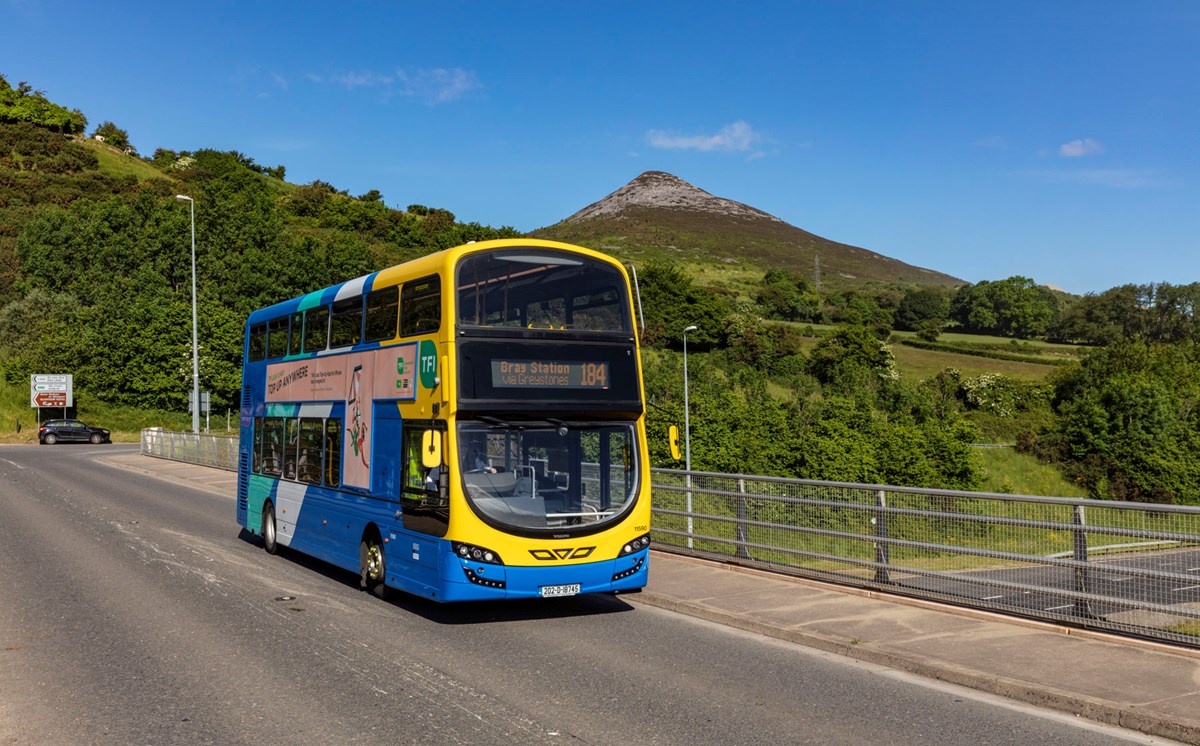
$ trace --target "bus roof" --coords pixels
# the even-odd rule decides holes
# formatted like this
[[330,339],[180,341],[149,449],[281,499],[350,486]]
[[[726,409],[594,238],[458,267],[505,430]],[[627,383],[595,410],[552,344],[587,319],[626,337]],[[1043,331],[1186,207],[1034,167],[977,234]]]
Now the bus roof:
[[377,283],[386,286],[440,272],[446,268],[454,266],[463,255],[477,251],[524,247],[535,247],[565,250],[586,255],[613,265],[625,274],[624,266],[610,256],[588,248],[561,242],[530,238],[515,238],[473,242],[446,249],[324,288],[256,310],[250,314],[246,324],[258,323],[287,314],[328,303],[343,297],[349,297],[370,291]]

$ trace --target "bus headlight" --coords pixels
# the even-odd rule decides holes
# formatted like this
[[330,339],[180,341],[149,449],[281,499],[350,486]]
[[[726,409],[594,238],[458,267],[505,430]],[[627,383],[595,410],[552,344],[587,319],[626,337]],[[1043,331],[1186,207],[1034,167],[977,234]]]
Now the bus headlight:
[[649,547],[650,543],[650,538],[649,534],[645,534],[626,543],[622,548],[618,556],[623,557],[640,551]]
[[492,550],[474,545],[458,542],[452,542],[452,548],[454,552],[460,559],[487,564],[504,565],[504,562],[498,554]]

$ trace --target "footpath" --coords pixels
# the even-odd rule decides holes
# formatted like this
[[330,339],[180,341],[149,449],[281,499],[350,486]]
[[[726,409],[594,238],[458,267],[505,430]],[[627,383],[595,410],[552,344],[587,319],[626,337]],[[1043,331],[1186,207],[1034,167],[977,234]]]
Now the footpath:
[[[649,585],[642,593],[622,598],[802,645],[1172,740],[1200,745],[1200,651],[838,586],[714,562],[653,551]],[[103,458],[108,464],[204,489],[232,498],[236,492],[235,473],[130,453]]]

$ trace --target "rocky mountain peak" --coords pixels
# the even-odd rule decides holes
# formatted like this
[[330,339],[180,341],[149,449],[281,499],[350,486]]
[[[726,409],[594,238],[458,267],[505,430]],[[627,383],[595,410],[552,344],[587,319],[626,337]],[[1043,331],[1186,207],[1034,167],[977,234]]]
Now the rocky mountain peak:
[[671,174],[660,171],[647,171],[604,198],[580,210],[566,219],[567,223],[599,217],[621,217],[622,213],[634,208],[652,208],[709,213],[743,219],[764,219],[777,222],[784,222],[764,212],[735,201],[717,197]]

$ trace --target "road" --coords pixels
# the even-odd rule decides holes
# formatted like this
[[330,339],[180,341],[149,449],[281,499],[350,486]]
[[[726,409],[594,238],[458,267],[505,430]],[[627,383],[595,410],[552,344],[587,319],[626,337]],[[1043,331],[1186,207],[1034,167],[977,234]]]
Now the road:
[[115,468],[102,460],[126,446],[0,447],[0,744],[84,743],[113,744],[433,743],[554,744],[1072,744],[1164,743],[687,618],[618,597],[586,597],[527,603],[442,605],[405,597],[384,602],[358,590],[357,577],[298,555],[270,556],[234,522],[234,499]]

